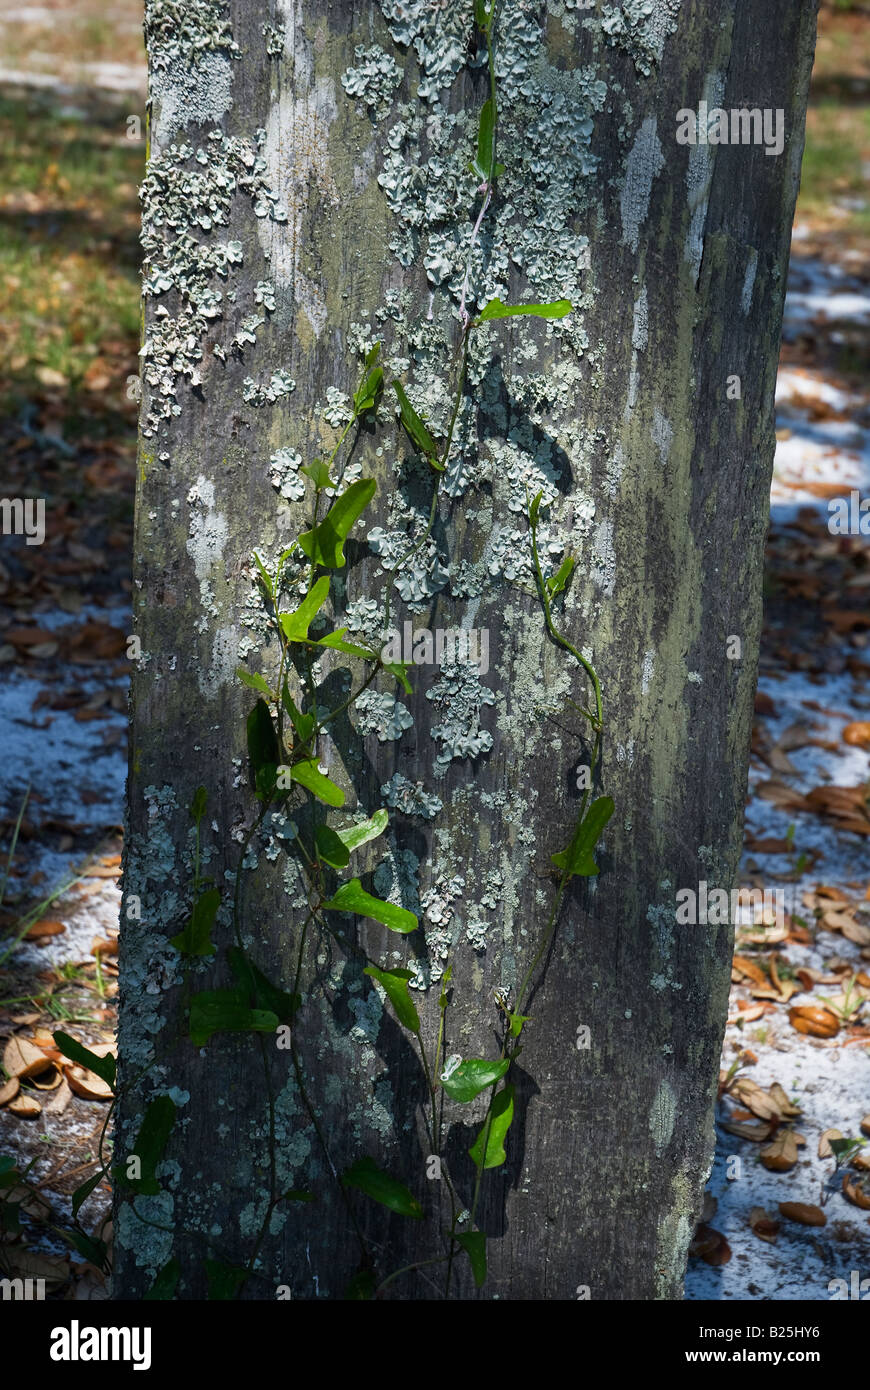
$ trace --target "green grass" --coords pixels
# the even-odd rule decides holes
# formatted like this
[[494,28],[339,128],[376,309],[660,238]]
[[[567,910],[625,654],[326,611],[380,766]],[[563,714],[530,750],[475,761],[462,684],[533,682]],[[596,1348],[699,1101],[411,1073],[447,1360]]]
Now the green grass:
[[846,228],[865,236],[870,234],[870,200],[865,164],[870,158],[870,104],[844,106],[833,100],[828,99],[812,106],[808,114],[807,140],[804,155],[798,217],[809,215],[823,220],[830,218],[832,210],[846,198],[863,199],[864,208],[851,208],[847,219],[838,219]]
[[41,368],[60,373],[74,393],[97,356],[106,359],[109,376],[119,378],[137,371],[139,308],[137,187],[144,165],[144,145],[126,140],[123,112],[84,119],[62,118],[50,110],[7,99],[0,104],[0,392],[38,382]]

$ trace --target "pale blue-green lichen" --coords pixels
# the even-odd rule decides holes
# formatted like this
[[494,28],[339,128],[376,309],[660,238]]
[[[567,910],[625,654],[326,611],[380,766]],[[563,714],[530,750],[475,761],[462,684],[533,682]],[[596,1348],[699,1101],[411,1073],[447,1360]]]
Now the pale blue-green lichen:
[[257,150],[265,132],[257,131],[256,142],[226,135],[216,127],[197,148],[187,141],[153,151],[140,192],[142,205],[143,293],[148,298],[175,291],[178,305],[173,315],[161,304],[150,319],[142,348],[143,378],[150,391],[143,423],[143,437],[155,435],[161,422],[179,414],[178,381],[186,377],[192,386],[201,383],[202,342],[224,310],[222,292],[214,285],[215,278],[226,279],[230,266],[242,262],[243,252],[240,241],[203,240],[229,223],[233,201],[238,192],[250,198],[256,217],[286,222],[287,212],[265,178],[266,163]]
[[406,815],[417,816],[426,819],[433,819],[442,811],[443,803],[437,795],[426,792],[422,781],[412,782],[401,773],[395,772],[389,781],[381,787],[381,793],[388,807],[394,808]]
[[303,461],[301,454],[291,448],[283,447],[270,454],[269,467],[269,476],[271,484],[284,499],[296,501],[301,500],[305,493],[305,479],[299,473]]
[[648,77],[662,57],[666,38],[676,31],[682,0],[621,0],[620,6],[604,5],[601,16],[601,27],[610,42],[629,53],[638,72]]
[[246,377],[243,383],[242,394],[244,401],[255,406],[261,406],[267,404],[273,404],[278,400],[292,393],[295,389],[296,383],[286,370],[280,369],[271,374],[269,382],[265,385],[256,382],[250,377]]
[[284,25],[274,26],[266,21],[261,26],[261,33],[266,41],[266,52],[271,57],[279,57],[283,55],[286,39],[286,31]]
[[376,44],[368,48],[361,45],[354,50],[355,65],[348,68],[341,78],[342,85],[349,96],[360,101],[374,118],[382,117],[388,113],[395,90],[401,83],[402,75],[393,57]]
[[408,709],[394,695],[368,689],[359,696],[354,707],[357,729],[362,735],[376,734],[379,742],[386,742],[400,738],[405,730],[413,726],[413,717]]
[[434,772],[439,776],[445,773],[453,759],[475,758],[493,747],[492,733],[480,726],[481,708],[495,703],[493,692],[481,684],[478,668],[474,663],[445,659],[439,678],[426,692],[426,697],[433,702],[440,715],[440,722],[432,727],[431,737],[442,746],[434,761]]

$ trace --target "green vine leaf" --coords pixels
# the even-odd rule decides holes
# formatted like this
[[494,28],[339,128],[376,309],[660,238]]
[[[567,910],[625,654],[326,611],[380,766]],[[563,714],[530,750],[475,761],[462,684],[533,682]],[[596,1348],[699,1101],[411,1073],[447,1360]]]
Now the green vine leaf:
[[338,650],[344,654],[353,656],[368,661],[377,660],[377,655],[372,651],[357,644],[351,643],[344,640],[344,633],[348,630],[346,627],[327,635],[319,640],[317,645]]
[[143,1296],[143,1301],[168,1301],[173,1298],[181,1273],[181,1267],[177,1258],[173,1257],[163,1267],[158,1273],[149,1289]]
[[212,1301],[228,1301],[234,1299],[240,1287],[247,1279],[247,1270],[210,1259],[204,1259],[207,1282],[207,1300]]
[[317,458],[309,465],[302,466],[299,471],[310,478],[314,483],[318,492],[335,485],[330,475],[328,466],[324,460]]
[[214,954],[216,949],[211,940],[211,932],[220,904],[220,893],[218,889],[212,888],[202,893],[194,904],[189,922],[182,932],[170,939],[170,944],[180,951],[195,956],[204,956]]
[[494,6],[492,2],[488,5],[486,0],[475,0],[475,22],[485,33],[488,29],[492,21]]
[[499,177],[505,172],[505,166],[497,163],[493,166],[493,140],[496,116],[495,103],[489,98],[483,105],[480,112],[476,160],[472,161],[471,169],[484,183],[491,184],[494,178]]
[[156,1168],[162,1157],[177,1115],[176,1106],[168,1095],[161,1095],[150,1102],[146,1109],[141,1126],[129,1154],[138,1158],[140,1166],[140,1178],[127,1178],[125,1165],[119,1163],[112,1170],[117,1184],[139,1195],[158,1195],[162,1190],[156,1176]]
[[302,1002],[301,995],[281,990],[268,979],[237,945],[227,948],[227,960],[232,973],[244,988],[249,999],[253,999],[257,1010],[273,1014],[279,1023],[291,1024]]
[[408,982],[414,977],[411,971],[404,969],[384,970],[371,966],[365,969],[363,973],[371,977],[382,985],[401,1024],[415,1034],[420,1034],[420,1018],[408,991]]
[[518,305],[506,305],[497,297],[488,303],[475,321],[478,324],[485,322],[523,315],[530,315],[547,319],[561,319],[574,310],[570,301],[564,299],[549,303],[538,303]]
[[61,1053],[72,1061],[92,1071],[114,1091],[116,1082],[116,1061],[113,1055],[102,1057],[98,1056],[74,1038],[62,1031],[57,1031],[52,1034],[56,1046]]
[[248,753],[255,777],[262,770],[270,767],[274,769],[280,760],[278,741],[277,736],[268,706],[263,699],[258,699],[247,720],[246,724]]
[[86,1200],[102,1181],[104,1176],[103,1172],[99,1171],[72,1192],[71,1205],[73,1219],[78,1217],[79,1210]]
[[552,599],[565,590],[573,572],[576,562],[573,557],[568,556],[563,562],[556,574],[546,581],[548,596]]
[[438,447],[424,422],[412,405],[401,383],[397,380],[392,383],[399,402],[401,421],[411,440],[436,471],[444,471],[444,465],[440,464]]
[[315,827],[314,834],[318,857],[332,867],[340,870],[348,865],[350,858],[350,850],[334,830],[323,824],[319,824]]
[[98,1267],[105,1269],[108,1256],[108,1248],[106,1243],[101,1239],[89,1236],[84,1232],[75,1230],[67,1231],[53,1226],[53,1229],[88,1261]]
[[338,831],[337,834],[348,850],[352,852],[381,835],[388,825],[388,812],[384,809],[379,809],[367,820]]
[[376,406],[383,387],[384,376],[383,369],[377,365],[381,346],[380,341],[376,341],[366,355],[364,366],[365,378],[353,397],[354,416],[357,417]]
[[344,1295],[344,1301],[365,1301],[373,1299],[376,1291],[376,1280],[371,1270],[361,1270],[352,1276],[346,1287]]
[[322,576],[312,587],[298,608],[293,613],[281,613],[280,624],[288,641],[303,641],[307,639],[310,625],[329,596],[330,580],[328,576]]
[[497,1082],[509,1070],[510,1060],[506,1058],[495,1061],[483,1059],[468,1059],[459,1064],[449,1075],[445,1072],[440,1079],[445,1092],[451,1099],[460,1103],[467,1103],[473,1100],[483,1091]]
[[413,694],[413,688],[408,678],[407,672],[410,668],[410,664],[403,662],[382,662],[383,669],[394,677],[401,685],[406,694]]
[[378,1167],[369,1156],[358,1160],[340,1176],[343,1185],[357,1189],[398,1214],[421,1220],[424,1214],[421,1205],[406,1186]]
[[189,813],[193,821],[198,825],[205,813],[207,802],[207,789],[201,785],[197,789],[192,800]]
[[280,766],[277,770],[280,785],[285,785],[285,779],[289,777],[290,781],[298,783],[323,803],[332,807],[339,808],[344,805],[345,795],[342,789],[324,774],[319,771],[318,759],[312,758],[301,760],[289,766]]
[[509,1013],[508,1016],[511,1036],[515,1037],[519,1037],[526,1022],[530,1021],[530,1016],[524,1016],[518,1013]]
[[504,1146],[504,1140],[513,1118],[514,1110],[514,1085],[508,1084],[494,1098],[490,1112],[489,1132],[484,1156],[484,1137],[487,1131],[486,1122],[469,1153],[476,1166],[488,1169],[504,1164],[507,1156]]
[[286,681],[282,691],[282,702],[285,710],[290,718],[297,735],[303,744],[307,744],[313,732],[315,723],[315,717],[313,713],[302,714],[291,697]]
[[358,417],[377,406],[378,401],[383,389],[384,377],[383,369],[379,365],[374,365],[379,351],[380,344],[376,343],[366,359],[367,375],[353,397],[353,407],[354,415]]
[[381,900],[371,895],[362,888],[359,878],[354,878],[340,887],[330,900],[321,904],[324,910],[349,912],[376,920],[391,930],[404,934],[414,931],[418,925],[417,917],[409,910]]
[[456,1235],[457,1242],[466,1252],[470,1259],[475,1286],[480,1289],[485,1282],[487,1275],[486,1236],[481,1232],[467,1232]]
[[439,996],[439,1008],[442,1012],[447,1008],[449,1003],[448,992],[452,978],[452,964],[449,964],[444,971],[441,982],[442,986]]
[[192,997],[190,1005],[189,1037],[196,1048],[206,1045],[214,1033],[221,1031],[238,1032],[274,1032],[280,1023],[277,1015],[270,1010],[254,1009],[248,1005],[246,991],[237,989],[220,989],[199,992]]
[[[261,558],[256,550],[253,553],[253,558],[256,565],[261,582],[269,598],[274,600],[274,589],[273,582]],[[282,556],[281,561],[286,557]]]
[[256,673],[250,673],[240,666],[235,673],[237,678],[248,687],[253,689],[270,699],[272,693],[268,684],[260,674]]
[[550,856],[557,869],[568,877],[596,875],[599,871],[592,852],[614,810],[614,802],[608,795],[592,801],[585,815],[580,818],[571,842],[566,850]]
[[303,552],[314,564],[333,569],[343,567],[345,563],[343,545],[353,525],[368,505],[375,493],[377,483],[372,479],[360,479],[350,485],[342,495],[335,500],[323,521],[312,530],[301,535],[298,543]]

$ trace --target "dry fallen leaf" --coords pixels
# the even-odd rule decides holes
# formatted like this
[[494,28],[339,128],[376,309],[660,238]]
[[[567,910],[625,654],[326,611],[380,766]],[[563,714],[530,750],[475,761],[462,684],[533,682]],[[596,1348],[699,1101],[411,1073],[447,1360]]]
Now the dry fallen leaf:
[[731,1083],[729,1094],[743,1105],[753,1114],[763,1120],[777,1120],[781,1118],[781,1110],[776,1101],[755,1082],[747,1077],[738,1077]]
[[766,1006],[764,1003],[742,1004],[738,1000],[738,1009],[737,1013],[728,1019],[728,1025],[736,1024],[740,1019],[745,1023],[756,1021],[766,1013]]
[[17,1095],[20,1087],[20,1083],[17,1077],[12,1077],[0,1087],[0,1106],[6,1105],[10,1101]]
[[842,737],[844,742],[850,745],[870,748],[870,722],[863,721],[849,723],[843,730]]
[[52,1091],[61,1085],[62,1077],[60,1070],[52,1063],[50,1069],[43,1072],[38,1075],[31,1078],[33,1086],[42,1091]]
[[861,1131],[865,1136],[870,1137],[870,1114],[864,1116],[860,1123],[860,1127]]
[[65,1069],[66,1078],[72,1091],[83,1098],[95,1100],[111,1100],[113,1096],[112,1088],[93,1072],[86,1068],[78,1065],[67,1065]]
[[697,1227],[688,1253],[695,1258],[700,1258],[713,1267],[720,1266],[730,1261],[732,1253],[727,1241],[722,1233],[701,1222]]
[[45,1104],[44,1109],[46,1113],[59,1114],[64,1112],[72,1099],[72,1093],[66,1078],[63,1078],[60,1086],[57,1090]]
[[40,1102],[28,1093],[20,1092],[8,1105],[8,1110],[18,1116],[24,1118],[36,1118],[41,1112],[42,1108]]
[[37,1075],[52,1065],[51,1060],[41,1050],[28,1040],[23,1038],[13,1037],[6,1044],[3,1056],[3,1065],[8,1075],[24,1079]]
[[721,1126],[725,1131],[738,1137],[747,1139],[753,1142],[761,1142],[769,1138],[773,1127],[767,1123],[755,1124],[731,1121],[723,1121]]
[[44,1279],[46,1290],[51,1293],[64,1285],[69,1277],[70,1267],[68,1259],[64,1256],[46,1255],[34,1251],[24,1246],[8,1246],[4,1247],[4,1273],[12,1277]]
[[803,1034],[821,1038],[831,1038],[839,1032],[840,1024],[836,1016],[830,1010],[817,1006],[794,1006],[789,1011],[789,1019],[794,1029]]
[[771,1171],[780,1172],[785,1172],[794,1167],[798,1159],[798,1148],[795,1135],[790,1130],[784,1130],[760,1151],[760,1159],[763,1165]]
[[857,1177],[847,1172],[843,1177],[842,1190],[848,1201],[864,1210],[870,1210],[870,1182],[866,1179]]
[[778,1082],[774,1082],[769,1089],[769,1094],[779,1107],[780,1114],[785,1118],[791,1118],[800,1114],[800,1107],[792,1103],[784,1089]]
[[735,955],[732,962],[732,979],[748,978],[758,985],[764,987],[768,982],[763,970],[756,962],[746,957]]
[[826,1225],[826,1217],[821,1208],[816,1205],[799,1202],[782,1202],[778,1204],[780,1213],[787,1219],[804,1225],[820,1227]]
[[757,1236],[769,1243],[775,1243],[776,1237],[780,1229],[780,1222],[767,1214],[763,1207],[757,1206],[751,1209],[749,1220],[750,1227]]
[[47,940],[66,931],[65,924],[56,920],[44,919],[33,924],[26,933],[24,939],[30,941]]
[[830,1141],[843,1139],[843,1133],[838,1129],[833,1128],[825,1130],[820,1137],[818,1147],[818,1158],[825,1159],[834,1157],[833,1151],[830,1146]]

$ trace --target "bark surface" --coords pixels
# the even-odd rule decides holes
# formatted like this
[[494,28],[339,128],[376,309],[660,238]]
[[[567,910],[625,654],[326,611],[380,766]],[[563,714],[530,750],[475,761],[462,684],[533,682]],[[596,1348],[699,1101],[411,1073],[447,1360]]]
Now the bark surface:
[[[476,1294],[466,1262],[456,1268],[453,1297],[677,1299],[713,1148],[712,1114],[730,974],[732,927],[677,922],[678,890],[734,886],[740,844],[760,622],[762,561],[774,443],[773,392],[815,29],[815,4],[788,0],[627,0],[620,6],[501,0],[495,36],[501,176],[472,261],[468,302],[571,299],[576,312],[557,326],[522,318],[478,332],[453,463],[442,483],[434,534],[391,604],[398,627],[487,630],[489,672],[415,667],[411,728],[391,742],[341,721],[320,755],[356,810],[373,813],[397,773],[443,803],[435,818],[391,808],[388,836],[367,846],[363,882],[419,912],[422,930],[405,939],[358,919],[353,935],[375,961],[413,964],[428,987],[414,991],[431,1054],[444,961],[454,965],[447,1053],[497,1056],[495,989],[517,988],[544,927],[555,892],[550,855],[568,844],[580,804],[576,767],[590,761],[588,726],[568,701],[588,702],[590,685],[576,661],[548,637],[531,575],[525,497],[543,488],[542,545],[550,574],[569,553],[578,565],[554,611],[560,629],[592,659],[603,684],[604,732],[596,783],[617,807],[598,851],[599,877],[573,880],[529,1006],[506,1164],[485,1175],[477,1223],[488,1236],[489,1282]],[[135,630],[143,649],[134,676],[121,965],[119,1164],[131,1151],[147,1102],[168,1092],[179,1108],[156,1195],[117,1202],[115,1295],[139,1298],[170,1258],[181,1264],[178,1297],[204,1297],[206,1259],[247,1266],[270,1185],[268,1106],[258,1039],[220,1033],[202,1051],[181,1037],[188,991],[230,982],[223,958],[239,844],[257,811],[245,760],[245,720],[255,696],[233,676],[237,665],[272,674],[250,559],[255,546],[270,560],[308,525],[310,499],[292,500],[298,475],[282,449],[310,462],[338,437],[323,410],[358,383],[361,347],[376,337],[419,408],[443,425],[467,250],[481,201],[469,171],[488,77],[467,4],[198,3],[180,34],[153,0],[147,17],[152,98],[145,222],[144,394],[135,547]],[[356,1194],[353,1208],[380,1275],[441,1252],[435,1211],[445,1184],[427,1179],[420,1058],[356,958],[312,934],[305,964],[305,1003],[294,1030],[312,1102],[338,1171],[368,1153],[411,1187],[431,1219],[411,1222]],[[339,1298],[361,1259],[359,1243],[294,1079],[288,1054],[268,1043],[280,1183],[317,1194],[276,1214],[243,1297]],[[384,401],[377,427],[362,429],[350,460],[379,483],[373,506],[353,533],[334,611],[371,624],[357,600],[383,605],[391,538],[417,535],[433,488]],[[291,989],[303,897],[284,847],[258,839],[240,885],[244,938],[262,971]],[[204,868],[224,894],[214,936],[219,953],[187,977],[170,941],[190,914],[193,837],[188,809],[199,784],[209,792],[202,834]],[[785,147],[677,143],[678,112],[701,103],[784,111]],[[443,1159],[466,1206],[471,1204],[481,1105],[450,1107]],[[430,1298],[444,1288],[440,1265],[391,1283],[387,1297]],[[341,659],[324,664],[324,700],[341,701]]]

